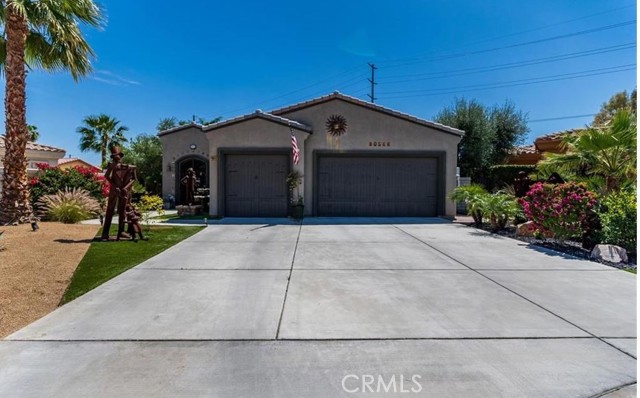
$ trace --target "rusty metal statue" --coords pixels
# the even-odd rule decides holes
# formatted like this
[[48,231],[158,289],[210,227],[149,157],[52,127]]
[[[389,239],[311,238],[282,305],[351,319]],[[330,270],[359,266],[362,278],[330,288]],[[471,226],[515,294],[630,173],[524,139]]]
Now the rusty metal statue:
[[128,232],[132,241],[137,241],[136,236],[139,236],[141,240],[148,240],[143,235],[142,228],[139,223],[141,218],[141,215],[131,203],[127,204],[125,209],[126,213],[128,228]]
[[126,207],[130,202],[131,198],[131,194],[130,190],[137,178],[135,166],[124,164],[122,162],[123,154],[119,146],[113,146],[111,149],[111,161],[107,166],[105,173],[105,179],[110,183],[110,188],[102,234],[102,240],[109,240],[109,232],[116,205],[118,210],[118,226],[117,241],[121,238],[130,238],[125,231],[126,211]]
[[192,167],[187,170],[186,176],[182,178],[181,182],[186,188],[186,192],[185,199],[183,204],[191,205],[195,202],[194,197],[196,186],[197,179],[196,174]]

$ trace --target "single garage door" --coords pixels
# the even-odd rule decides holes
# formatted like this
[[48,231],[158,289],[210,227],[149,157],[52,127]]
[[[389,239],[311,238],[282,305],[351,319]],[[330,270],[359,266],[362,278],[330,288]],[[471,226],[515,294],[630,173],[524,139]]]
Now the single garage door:
[[322,216],[363,216],[386,217],[436,216],[438,201],[438,159],[431,157],[388,157],[320,156],[318,160],[318,182],[317,215]]
[[288,212],[288,191],[286,183],[286,178],[289,168],[289,155],[254,155],[242,154],[234,155],[228,153],[225,157],[225,168],[224,173],[225,179],[224,206],[225,216],[232,217],[286,217]]

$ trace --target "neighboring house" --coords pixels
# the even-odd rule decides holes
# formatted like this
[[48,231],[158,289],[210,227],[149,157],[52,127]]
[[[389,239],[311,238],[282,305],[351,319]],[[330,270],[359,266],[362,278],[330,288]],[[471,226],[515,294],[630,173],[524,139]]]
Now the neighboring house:
[[532,145],[522,146],[516,147],[511,155],[507,158],[506,163],[516,165],[536,165],[543,157],[545,153],[563,153],[562,142],[567,135],[575,134],[585,130],[583,129],[572,129],[545,135],[537,138]]
[[58,159],[57,163],[57,167],[62,170],[78,167],[84,167],[92,170],[96,172],[101,172],[100,168],[89,163],[79,158],[68,157],[66,158]]
[[[209,213],[214,216],[250,217],[255,216],[280,217],[289,215],[290,194],[286,184],[286,176],[293,170],[304,176],[299,191],[304,198],[306,216],[455,216],[455,204],[446,197],[456,185],[457,147],[463,135],[463,131],[402,113],[335,92],[335,93],[266,113],[261,111],[205,126],[193,124],[176,127],[159,133],[163,146],[163,194],[165,199],[173,195],[177,204],[184,204],[186,195],[182,179],[189,168],[194,168],[200,187],[210,188]],[[334,114],[346,118],[347,132],[338,137],[327,134],[327,121]],[[300,151],[299,164],[293,165],[290,130],[295,134]]]
[[[38,171],[37,164],[40,163],[45,163],[52,167],[57,167],[59,159],[63,158],[66,152],[64,149],[46,145],[35,142],[27,142],[26,155],[28,163],[27,170],[29,174],[34,174]],[[5,153],[5,141],[4,136],[0,136],[0,178],[1,180],[4,170],[3,161]]]

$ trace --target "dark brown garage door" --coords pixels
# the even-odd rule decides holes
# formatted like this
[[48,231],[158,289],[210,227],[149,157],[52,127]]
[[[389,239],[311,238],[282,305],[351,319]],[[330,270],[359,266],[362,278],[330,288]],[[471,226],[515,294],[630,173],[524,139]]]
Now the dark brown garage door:
[[286,179],[289,167],[289,155],[230,155],[225,155],[225,191],[224,195],[225,205],[225,216],[232,217],[286,217],[288,212],[288,194]]
[[321,216],[370,216],[385,217],[436,216],[438,204],[438,159],[427,157],[368,157],[322,156],[318,158],[318,181],[317,214]]

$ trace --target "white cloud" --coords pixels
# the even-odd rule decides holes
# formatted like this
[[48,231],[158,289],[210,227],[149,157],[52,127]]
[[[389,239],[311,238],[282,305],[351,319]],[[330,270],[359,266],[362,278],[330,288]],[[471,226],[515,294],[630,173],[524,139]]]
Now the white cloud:
[[122,86],[141,85],[141,83],[137,81],[118,75],[110,71],[106,70],[96,70],[90,78],[93,80],[107,84],[118,86]]

